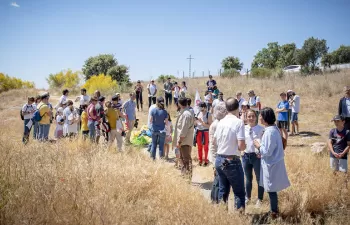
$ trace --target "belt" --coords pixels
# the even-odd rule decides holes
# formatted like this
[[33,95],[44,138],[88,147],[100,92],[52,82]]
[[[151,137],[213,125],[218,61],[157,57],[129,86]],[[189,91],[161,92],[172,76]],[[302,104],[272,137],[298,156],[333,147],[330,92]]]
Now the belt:
[[233,159],[238,160],[240,159],[240,156],[234,155],[224,155],[218,154],[219,157],[225,158],[231,160],[235,160]]

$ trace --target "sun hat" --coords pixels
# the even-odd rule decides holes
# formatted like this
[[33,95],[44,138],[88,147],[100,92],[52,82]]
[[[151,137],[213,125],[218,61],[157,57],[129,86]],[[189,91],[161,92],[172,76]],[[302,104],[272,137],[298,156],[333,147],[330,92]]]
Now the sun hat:
[[248,104],[248,102],[247,101],[243,101],[242,106],[247,106]]

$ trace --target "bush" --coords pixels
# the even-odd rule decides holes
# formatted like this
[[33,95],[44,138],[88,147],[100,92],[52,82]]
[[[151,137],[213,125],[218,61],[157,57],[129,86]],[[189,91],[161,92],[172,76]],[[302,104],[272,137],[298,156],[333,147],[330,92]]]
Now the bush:
[[46,78],[46,80],[48,83],[50,88],[53,89],[68,89],[72,92],[74,92],[78,91],[80,82],[80,76],[79,78],[80,72],[78,71],[73,72],[72,70],[68,69],[69,70],[64,70],[58,73],[54,74],[50,74],[48,78]]
[[226,69],[226,71],[225,69],[221,75],[221,77],[226,78],[233,78],[238,76],[241,74],[235,69]]
[[163,83],[169,78],[174,79],[176,79],[176,77],[172,75],[160,75],[157,79],[158,82]]
[[272,73],[273,75],[273,70],[265,68],[259,67],[261,68],[253,68],[250,73],[251,76],[255,78],[267,78],[271,77]]
[[24,81],[18,78],[12,77],[9,76],[2,73],[0,73],[0,93],[6,91],[13,89],[29,88],[33,88],[35,87],[34,82]]
[[114,80],[112,80],[111,76],[106,76],[103,74],[101,74],[97,76],[93,76],[88,80],[86,82],[82,87],[86,89],[89,94],[93,94],[95,92],[94,91],[98,90],[105,95],[115,93],[118,89],[118,85],[116,81]]

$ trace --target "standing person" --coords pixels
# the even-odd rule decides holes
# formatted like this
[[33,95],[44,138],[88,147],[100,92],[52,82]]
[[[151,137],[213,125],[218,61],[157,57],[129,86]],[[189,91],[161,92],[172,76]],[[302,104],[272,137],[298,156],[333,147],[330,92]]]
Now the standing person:
[[173,86],[174,92],[174,103],[176,104],[177,108],[179,107],[178,104],[178,100],[180,96],[180,89],[181,91],[180,87],[179,87],[177,82],[174,82],[174,88]]
[[238,118],[237,119],[239,106],[238,101],[234,98],[231,97],[226,100],[226,108],[228,113],[218,124],[214,136],[215,143],[217,144],[218,148],[215,167],[219,177],[219,201],[223,200],[227,204],[231,186],[233,190],[235,201],[235,208],[244,211],[245,207],[245,199],[244,176],[242,165],[240,158],[240,151],[246,150],[244,125],[243,121]]
[[187,88],[186,83],[185,81],[182,81],[182,84],[180,92],[180,97],[186,98],[185,97],[187,92]]
[[97,99],[98,100],[101,96],[101,92],[98,90],[97,89],[94,93],[94,95]]
[[57,109],[56,122],[55,137],[58,139],[60,139],[64,137],[63,132],[63,123],[64,125],[63,111],[64,111],[62,107],[60,107]]
[[219,179],[217,171],[215,169],[215,164],[217,153],[217,143],[215,143],[215,140],[214,135],[216,131],[217,125],[221,119],[223,119],[227,114],[226,106],[224,102],[219,102],[214,108],[214,113],[213,117],[216,118],[210,126],[209,131],[209,161],[214,165],[213,170],[214,168],[214,178],[213,185],[211,191],[211,198],[212,202],[217,203],[219,203],[219,197],[218,199],[219,191]]
[[125,120],[127,132],[126,133],[125,144],[130,145],[131,143],[131,139],[130,141],[132,129],[133,130],[136,119],[136,106],[135,102],[136,96],[134,92],[133,92],[129,94],[130,98],[129,100],[124,103],[123,107],[123,111],[126,121]]
[[263,199],[264,189],[262,186],[259,186],[261,161],[260,155],[257,155],[256,152],[257,150],[254,145],[254,140],[260,141],[262,137],[264,132],[264,128],[256,123],[256,114],[254,110],[249,109],[247,115],[247,121],[248,123],[245,127],[245,134],[246,148],[244,151],[244,155],[242,156],[242,160],[245,177],[246,185],[246,206],[251,200],[252,185],[253,175],[253,169],[258,187],[258,198],[256,202],[256,207],[260,207]]
[[[195,115],[193,107],[191,105],[192,101],[191,98],[186,98],[187,100],[187,104],[188,108],[193,114],[194,115]],[[180,106],[180,110],[181,112],[181,108]]]
[[87,111],[88,105],[83,105],[82,108],[83,111],[81,115],[81,130],[83,138],[83,140],[87,140],[85,139],[87,138],[89,134],[88,119],[88,115]]
[[245,100],[242,96],[242,92],[238,91],[236,94],[236,98],[239,103],[239,112],[241,112],[242,108],[242,103],[246,101]]
[[240,113],[240,118],[244,123],[246,126],[248,123],[248,115],[249,105],[247,101],[244,101],[242,104],[242,111]]
[[58,103],[55,107],[56,111],[59,107],[62,107],[62,103],[67,101],[67,98],[69,94],[69,90],[68,89],[64,89],[62,92],[62,96],[60,98]]
[[116,139],[117,144],[117,148],[120,153],[122,151],[123,139],[123,138],[120,132],[117,131],[117,122],[119,119],[119,115],[120,111],[115,109],[112,107],[112,103],[109,101],[107,101],[106,104],[106,117],[110,126],[110,136],[108,142],[111,147]]
[[220,91],[219,90],[216,85],[215,87],[214,85],[212,95],[213,95],[213,99],[218,99]]
[[151,158],[156,159],[156,151],[158,143],[159,145],[159,157],[162,158],[164,157],[164,147],[165,143],[166,133],[165,125],[168,119],[168,112],[165,110],[164,105],[164,98],[162,97],[158,97],[156,106],[151,112],[150,123],[152,127],[152,141],[151,154]]
[[207,108],[207,109],[209,112],[212,106],[213,100],[213,98],[212,91],[206,91],[205,96],[205,101]]
[[347,156],[348,158],[348,153],[350,149],[350,131],[345,129],[344,124],[345,124],[345,120],[341,116],[337,115],[333,117],[332,121],[334,122],[335,128],[331,129],[329,136],[328,145],[328,149],[330,153],[330,165],[331,167],[335,172],[338,171],[342,172],[347,173],[348,167]]
[[40,114],[41,118],[41,119],[39,122],[39,138],[37,138],[41,141],[47,141],[48,139],[50,127],[50,121],[52,114],[51,110],[48,104],[49,104],[49,93],[46,93],[41,96],[41,101],[38,106],[38,110]]
[[121,113],[122,109],[123,101],[121,98],[119,93],[116,93],[112,98],[112,106],[114,109],[118,109]]
[[287,94],[287,99],[289,103],[290,106],[288,110],[288,115],[287,128],[287,132],[290,132],[290,126],[292,113],[291,100],[293,99],[292,92],[293,94],[293,90],[288,90],[286,94]]
[[206,83],[207,88],[208,92],[209,90],[213,91],[213,87],[217,85],[216,81],[213,79],[212,75],[209,75],[209,79]]
[[67,107],[64,109],[63,114],[64,123],[63,130],[63,136],[65,137],[69,136],[69,133],[68,129],[70,121],[69,119],[68,119],[74,108],[73,107],[73,102],[70,100],[68,100]]
[[283,135],[287,139],[288,136],[287,127],[288,116],[289,102],[288,102],[286,93],[282,92],[280,95],[282,101],[281,101],[277,104],[277,108],[276,111],[278,114],[277,121],[277,125]]
[[27,124],[31,121],[33,122],[32,120],[34,113],[36,110],[35,106],[33,106],[34,101],[34,97],[28,97],[27,103],[23,105],[22,109],[21,110],[21,115],[24,122],[24,131],[22,139],[22,141],[25,145],[29,140],[30,131],[32,126],[28,127],[30,124]]
[[95,142],[96,140],[96,133],[95,126],[99,119],[97,115],[96,107],[95,107],[98,101],[97,97],[95,96],[94,95],[91,99],[91,102],[87,109],[88,123],[89,133],[89,137],[91,142]]
[[249,98],[248,103],[249,107],[256,112],[257,116],[258,119],[259,113],[260,109],[261,111],[261,106],[260,97],[255,94],[254,90],[250,90],[248,93]]
[[90,101],[90,97],[87,94],[87,92],[85,88],[82,88],[81,91],[81,95],[77,97],[76,96],[75,102],[78,102],[79,100],[79,115],[81,115],[83,111],[83,109],[82,109],[84,105],[88,105]]
[[[38,139],[39,131],[39,122],[34,120],[33,121],[33,139],[36,139],[34,140]],[[33,106],[34,110],[37,110],[38,108],[38,106],[41,101],[41,96],[39,95],[38,96],[37,95],[35,99],[35,103],[33,103]]]
[[143,96],[142,98],[143,87],[140,80],[138,80],[136,86],[135,85],[134,90],[136,94],[136,101],[138,112],[139,110],[139,106],[141,106],[141,111],[143,111]]
[[68,102],[68,106],[64,109],[63,113],[63,117],[65,121],[63,132],[65,137],[69,137],[71,138],[77,135],[78,129],[79,116],[77,110],[74,108],[73,103],[70,99]]
[[256,153],[261,155],[261,163],[260,182],[260,186],[263,186],[265,191],[269,194],[270,202],[271,217],[276,218],[278,214],[278,197],[277,192],[278,192],[290,186],[290,184],[287,173],[284,160],[284,151],[283,147],[282,138],[280,134],[280,131],[276,128],[275,123],[276,119],[274,111],[270,108],[266,107],[261,110],[259,118],[261,124],[265,126],[265,131],[260,143],[258,140],[254,140],[254,145],[258,150]]
[[164,149],[165,159],[167,160],[169,159],[168,155],[169,155],[170,144],[172,143],[172,139],[173,127],[171,118],[169,112],[168,115],[168,120],[167,120],[165,125],[166,135]]
[[291,116],[292,128],[291,135],[299,135],[299,131],[298,116],[300,109],[300,96],[295,94],[295,92],[292,92],[292,96],[290,102],[289,100],[289,104],[293,107],[291,107],[292,112]]
[[344,92],[344,97],[340,99],[338,109],[338,114],[344,118],[345,123],[344,125],[346,130],[350,130],[350,86],[345,86],[343,90]]
[[224,96],[222,92],[219,92],[218,98],[214,100],[212,104],[212,108],[211,112],[213,113],[213,110],[216,106],[217,105],[221,102],[224,102],[223,96]]
[[[99,140],[102,134],[102,123],[105,123],[105,115],[104,111],[105,97],[100,95],[101,94],[97,93],[96,96],[101,96],[98,98],[98,102],[95,106],[97,116],[97,120],[95,124],[96,142],[98,145],[99,141]],[[106,135],[106,139],[104,140],[108,141],[108,133]]]
[[179,98],[179,104],[181,108],[175,125],[174,142],[176,146],[180,151],[180,158],[182,165],[181,172],[182,170],[182,175],[187,177],[191,182],[192,178],[192,164],[191,151],[191,147],[193,143],[194,121],[194,115],[192,111],[188,107],[187,102],[187,98]]
[[173,84],[171,83],[171,79],[172,78],[168,77],[166,82],[164,84],[165,100],[166,108],[168,108],[168,106],[172,104],[172,94]]
[[153,101],[153,104],[157,103],[156,102],[157,87],[156,86],[153,79],[152,79],[150,83],[149,83],[147,87],[148,92],[148,96],[149,108],[151,105]]
[[[208,158],[209,144],[209,128],[212,122],[212,117],[208,110],[206,105],[203,101],[199,106],[200,108],[200,112],[196,115],[195,120],[195,125],[197,130],[196,133],[196,140],[198,152],[199,166],[203,166],[202,165],[204,160],[204,165],[205,166],[207,166],[209,162]],[[203,147],[204,149],[204,159],[203,161]]]

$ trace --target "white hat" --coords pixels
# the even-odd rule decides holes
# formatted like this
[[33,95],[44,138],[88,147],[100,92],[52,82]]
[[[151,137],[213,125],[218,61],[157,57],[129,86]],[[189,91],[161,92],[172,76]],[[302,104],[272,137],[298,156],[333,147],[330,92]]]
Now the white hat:
[[288,90],[287,93],[293,92],[293,90]]
[[60,106],[57,110],[58,112],[63,113],[63,108],[61,107]]
[[243,101],[242,106],[247,106],[248,104],[248,102],[247,101]]

